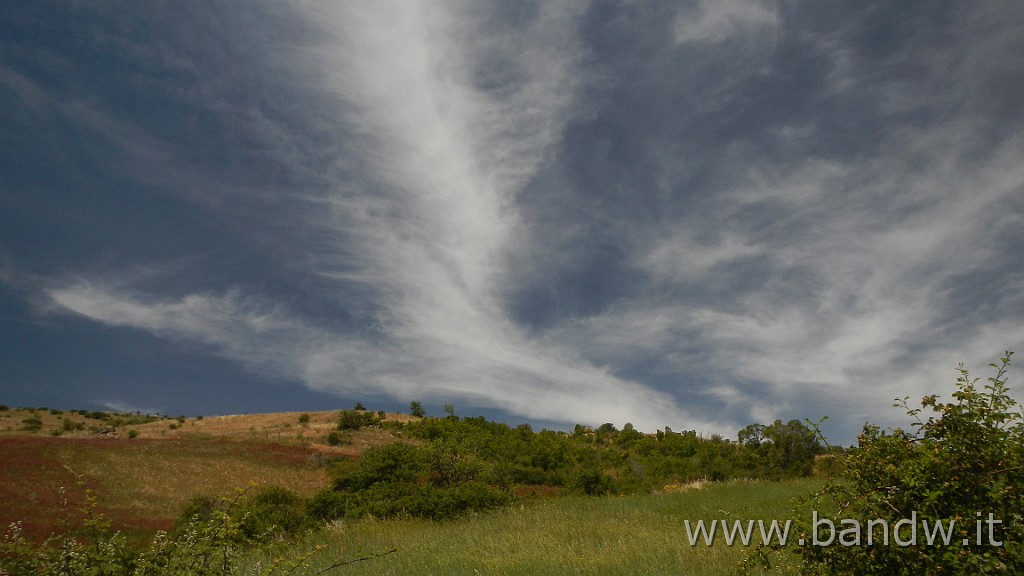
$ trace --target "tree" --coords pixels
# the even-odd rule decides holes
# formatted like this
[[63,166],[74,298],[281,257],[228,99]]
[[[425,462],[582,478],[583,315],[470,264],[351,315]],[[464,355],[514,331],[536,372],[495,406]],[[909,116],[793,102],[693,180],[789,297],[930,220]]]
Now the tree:
[[420,401],[412,401],[410,404],[410,414],[419,418],[425,417],[426,414]]
[[747,426],[738,432],[738,442],[743,445],[755,449],[761,446],[765,438],[765,431],[766,427],[762,424],[755,423]]
[[[839,507],[828,519],[836,527],[868,526],[869,519],[884,523],[891,529],[902,521],[905,530],[891,534],[907,541],[912,535],[910,525],[916,526],[917,541],[907,545],[882,541],[883,534],[865,529],[862,534],[847,532],[847,545],[798,547],[797,552],[804,560],[804,574],[1011,574],[1024,572],[1024,439],[1024,421],[1015,401],[1007,394],[1006,382],[1011,353],[1007,352],[982,388],[961,363],[952,402],[940,402],[935,394],[923,397],[919,407],[910,408],[908,398],[897,399],[895,406],[905,409],[916,431],[894,430],[888,433],[873,425],[866,425],[856,447],[847,453],[844,476],[830,481],[807,503],[819,511]],[[809,541],[829,526],[808,524],[805,512],[795,518],[799,536]],[[941,524],[952,536],[927,545],[924,522],[933,528]]]
[[781,420],[776,420],[773,424],[764,428],[763,434],[764,446],[764,454],[770,469],[775,476],[787,476],[792,475],[805,476],[811,473],[815,456],[822,452],[822,447],[817,438],[815,432],[796,419],[783,424]]

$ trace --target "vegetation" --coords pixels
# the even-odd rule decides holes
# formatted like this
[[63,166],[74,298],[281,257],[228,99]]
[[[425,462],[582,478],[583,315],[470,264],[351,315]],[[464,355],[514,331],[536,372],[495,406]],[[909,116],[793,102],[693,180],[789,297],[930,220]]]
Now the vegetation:
[[[804,574],[888,574],[892,575],[1015,574],[1024,570],[1024,421],[1015,401],[1008,395],[1006,384],[1011,355],[1008,351],[984,386],[961,365],[951,402],[940,402],[936,395],[925,396],[918,407],[910,407],[909,398],[897,399],[895,406],[906,409],[913,431],[898,429],[888,432],[868,424],[858,439],[858,446],[846,456],[843,476],[832,479],[806,503],[795,519],[801,538],[825,541],[835,538],[834,545],[798,547]],[[828,524],[809,522],[809,510],[832,510]],[[763,548],[757,556],[764,565],[770,565],[772,554]],[[943,525],[950,535],[947,542],[935,527]],[[877,530],[872,533],[868,521],[874,521]]]
[[[444,405],[445,417],[387,415],[360,409],[261,417],[290,429],[298,417],[308,448],[247,440],[218,441],[207,438],[174,444],[146,438],[157,429],[144,422],[131,427],[128,441],[50,438],[31,432],[0,446],[0,497],[10,501],[39,480],[10,473],[75,466],[75,488],[60,492],[60,509],[80,510],[70,516],[37,496],[21,512],[61,519],[53,537],[39,545],[38,526],[15,522],[0,544],[0,574],[322,573],[366,559],[380,560],[350,570],[389,574],[446,573],[516,574],[731,573],[741,561],[747,573],[856,574],[1012,574],[1024,571],[1024,415],[1007,391],[1008,352],[984,385],[963,367],[949,403],[931,394],[912,407],[908,397],[896,401],[912,420],[908,430],[866,426],[855,448],[826,455],[816,425],[793,420],[745,426],[735,440],[668,429],[645,435],[630,425],[576,426],[571,434],[456,415],[453,404]],[[789,546],[690,546],[682,524],[702,520],[784,520],[789,509],[793,528]],[[282,483],[288,473],[224,499],[223,484],[245,477],[228,462],[248,450],[289,452],[288,470],[316,482]],[[119,498],[148,502],[155,510],[185,510],[147,541],[120,536],[102,510],[117,512]],[[35,417],[49,433],[79,433],[93,421],[112,422],[112,416],[41,410],[2,416],[17,424]],[[929,546],[923,522],[951,527],[949,541]],[[205,479],[214,468],[224,477],[215,489],[181,481],[182,474]],[[118,496],[102,504],[92,491],[98,487]],[[163,429],[184,427],[179,419],[150,422]],[[788,498],[814,489],[793,512]],[[195,457],[201,446],[217,455],[207,462]],[[230,423],[228,419],[210,418],[208,431]],[[147,487],[146,495],[125,488],[129,481]],[[796,538],[832,545],[794,545]],[[826,482],[814,474],[833,474]],[[423,411],[415,401],[409,411]],[[174,491],[176,500],[160,497]]]
[[[173,532],[158,532],[149,545],[141,548],[130,545],[125,537],[111,529],[111,522],[96,512],[96,498],[79,475],[77,484],[86,491],[86,505],[80,509],[85,518],[80,529],[66,524],[64,530],[41,544],[34,543],[25,538],[18,523],[11,524],[0,542],[0,574],[52,576],[97,574],[107,576],[230,575],[236,573],[239,556],[251,548],[271,542],[283,527],[297,529],[294,518],[305,519],[304,514],[291,515],[287,512],[294,509],[298,497],[282,489],[265,489],[248,496],[247,490],[239,490],[232,500],[194,502],[186,511],[188,515]],[[286,561],[280,556],[262,569],[252,573],[267,576],[278,573],[290,574],[304,567],[319,550]],[[321,574],[346,563],[338,562],[317,572]]]
[[[821,447],[811,430],[796,421],[760,426],[761,438],[757,445],[732,442],[719,437],[703,438],[692,432],[673,433],[669,428],[654,435],[643,435],[627,423],[621,432],[609,422],[594,431],[579,425],[573,435],[545,430],[536,433],[528,424],[513,427],[479,417],[458,419],[451,408],[445,418],[425,418],[403,424],[391,422],[386,425],[409,440],[371,447],[357,460],[336,461],[332,468],[333,488],[315,496],[311,512],[322,521],[342,518],[415,516],[439,520],[510,504],[517,494],[545,493],[597,495],[648,492],[696,480],[722,480],[741,477],[777,479],[809,475]],[[375,417],[370,412],[342,411],[338,428],[348,430],[368,425],[362,419]],[[344,442],[340,436],[327,436],[331,445]]]
[[365,427],[376,426],[382,423],[383,418],[377,414],[372,412],[353,410],[342,410],[339,414],[337,430],[358,430]]
[[[733,575],[745,556],[744,546],[689,546],[683,526],[686,520],[721,518],[780,518],[792,507],[794,497],[820,488],[821,479],[805,478],[778,482],[742,480],[696,485],[669,492],[593,498],[584,496],[529,499],[517,505],[464,516],[454,523],[407,517],[384,520],[372,517],[330,523],[322,530],[301,535],[292,546],[282,549],[256,549],[238,561],[239,573],[255,572],[281,554],[300,556],[319,548],[325,551],[310,559],[309,567],[300,572],[311,576],[343,557],[396,549],[396,553],[347,567],[339,573],[348,576],[393,575],[413,576],[434,574],[510,576],[541,576],[575,574],[605,576],[671,574],[699,574],[703,576]],[[782,574],[797,574],[796,568],[788,566]]]

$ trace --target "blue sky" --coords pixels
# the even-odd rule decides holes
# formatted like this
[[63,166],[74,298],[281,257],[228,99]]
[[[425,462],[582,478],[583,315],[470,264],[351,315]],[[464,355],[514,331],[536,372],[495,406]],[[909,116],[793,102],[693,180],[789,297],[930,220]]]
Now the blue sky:
[[705,0],[682,2],[246,2],[44,2],[5,2],[0,22],[0,402],[15,406],[94,407],[193,415],[367,406],[403,410],[415,399],[436,413],[449,401],[461,413],[556,426],[631,422],[646,431],[669,427],[731,436],[748,423],[830,416],[825,431],[837,442],[850,442],[864,423],[901,424],[893,398],[949,392],[961,361],[981,377],[1004,350],[1024,350],[1024,33],[1024,13],[1016,3]]

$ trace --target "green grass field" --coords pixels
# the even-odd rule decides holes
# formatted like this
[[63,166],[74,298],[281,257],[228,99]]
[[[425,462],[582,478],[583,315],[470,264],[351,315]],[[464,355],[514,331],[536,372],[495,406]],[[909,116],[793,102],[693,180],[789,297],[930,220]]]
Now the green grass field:
[[734,481],[676,493],[634,495],[615,497],[572,497],[537,500],[513,508],[441,523],[413,519],[340,522],[303,539],[300,543],[253,555],[241,567],[240,573],[258,573],[279,558],[303,558],[318,546],[323,547],[298,574],[316,574],[335,563],[398,549],[393,553],[344,566],[330,573],[350,575],[540,575],[567,574],[610,575],[693,574],[710,575],[734,573],[747,549],[718,542],[713,546],[690,546],[684,527],[684,520],[784,519],[793,508],[793,497],[813,491],[822,484],[820,478],[779,482]]

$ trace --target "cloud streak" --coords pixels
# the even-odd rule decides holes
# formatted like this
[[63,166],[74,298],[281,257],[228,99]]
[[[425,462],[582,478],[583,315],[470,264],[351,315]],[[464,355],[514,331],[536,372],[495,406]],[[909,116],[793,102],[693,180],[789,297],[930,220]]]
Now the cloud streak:
[[[372,294],[371,319],[379,337],[370,342],[299,321],[284,309],[232,291],[219,296],[192,294],[173,301],[147,297],[101,284],[75,284],[48,291],[58,306],[109,325],[136,327],[162,336],[202,342],[252,368],[300,379],[318,390],[355,393],[364,388],[402,398],[425,396],[500,407],[514,414],[557,421],[630,420],[649,429],[673,422],[710,427],[714,423],[685,414],[669,395],[616,376],[557,343],[533,341],[504,310],[503,299],[509,278],[507,262],[522,230],[514,198],[556,144],[573,97],[576,50],[552,31],[573,26],[574,10],[549,3],[524,32],[496,37],[434,7],[376,2],[310,10],[309,16],[323,23],[325,43],[308,49],[325,94],[337,103],[359,144],[355,169],[323,195],[328,231],[335,231],[336,244],[320,257],[316,273],[335,282],[338,298],[345,299],[345,287],[355,285]],[[501,61],[508,78],[489,79],[483,59]]]
[[97,256],[37,270],[52,312],[76,314],[104,325],[137,329],[229,359],[251,371],[338,395],[368,394],[497,408],[517,416],[566,423],[632,422],[645,431],[668,426],[729,435],[750,422],[829,415],[840,441],[850,440],[865,420],[879,421],[895,396],[923,394],[952,383],[957,361],[981,367],[1005,348],[1020,348],[1024,277],[1021,267],[1024,116],[1017,101],[1024,69],[1007,57],[1024,49],[1012,14],[993,4],[956,14],[853,12],[837,6],[732,0],[666,7],[653,4],[392,2],[266,4],[246,22],[218,10],[201,19],[185,9],[139,9],[138,21],[170,30],[152,50],[140,39],[108,39],[174,78],[141,74],[128,84],[175,97],[164,100],[173,123],[124,112],[116,97],[65,93],[13,61],[0,63],[0,82],[27,113],[71,123],[101,144],[85,165],[109,163],[110,179],[94,178],[84,198],[106,200],[94,217],[106,223],[120,211],[158,228],[168,207],[183,213],[163,235],[149,240],[135,221],[120,228],[149,250],[104,241]]

